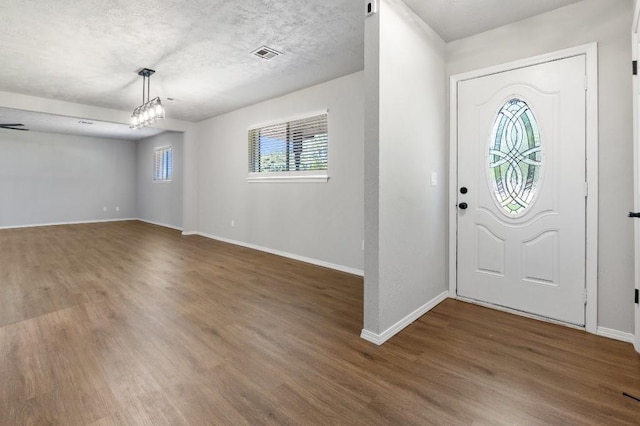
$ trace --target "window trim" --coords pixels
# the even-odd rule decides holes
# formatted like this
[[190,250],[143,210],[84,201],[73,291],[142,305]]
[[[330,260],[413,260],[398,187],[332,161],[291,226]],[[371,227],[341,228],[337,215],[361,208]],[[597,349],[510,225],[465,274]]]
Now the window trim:
[[302,183],[325,183],[330,179],[326,170],[312,170],[310,171],[299,171],[277,172],[250,172],[246,180],[251,183],[283,182]]
[[[288,182],[291,183],[326,183],[329,179],[329,162],[327,157],[327,170],[298,170],[275,172],[248,172],[246,181],[250,183]],[[247,128],[247,133],[258,128],[267,127],[304,119],[325,114],[327,115],[327,131],[329,127],[329,115],[330,109],[323,109],[276,119],[249,126]]]
[[[167,183],[171,183],[173,178],[173,149],[172,145],[154,147],[153,165],[152,172],[152,182],[160,184]],[[171,168],[172,172],[171,174],[171,178],[167,179],[155,179],[156,173],[156,153],[166,150],[170,150],[171,154]]]

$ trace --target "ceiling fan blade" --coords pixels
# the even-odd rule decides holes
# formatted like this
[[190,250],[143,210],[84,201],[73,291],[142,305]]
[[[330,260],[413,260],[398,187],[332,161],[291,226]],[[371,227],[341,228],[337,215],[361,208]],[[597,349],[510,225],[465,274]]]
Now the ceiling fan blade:
[[18,128],[20,127],[24,127],[24,124],[0,124],[0,129],[18,130],[21,131],[27,131],[30,129],[22,128]]

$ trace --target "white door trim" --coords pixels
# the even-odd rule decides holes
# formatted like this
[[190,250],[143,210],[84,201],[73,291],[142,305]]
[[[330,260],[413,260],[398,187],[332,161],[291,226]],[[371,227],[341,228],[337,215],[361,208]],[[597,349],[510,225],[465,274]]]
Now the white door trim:
[[[640,83],[637,75],[632,76],[633,116],[633,140],[634,162],[634,208],[636,212],[640,210],[640,190],[639,186],[640,178],[640,123],[638,123],[640,108],[638,104],[640,95]],[[634,258],[635,265],[634,272],[634,289],[640,289],[640,220],[634,219],[634,247],[635,251]],[[632,60],[638,60],[638,54],[640,39],[640,2],[636,0],[634,8],[634,17],[632,27]],[[640,306],[634,305],[634,346],[636,351],[640,353]]]
[[457,158],[458,154],[457,119],[458,82],[516,69],[581,55],[586,57],[587,92],[586,99],[586,157],[588,194],[586,208],[586,293],[587,297],[585,330],[591,333],[597,333],[597,306],[598,286],[597,281],[598,229],[598,75],[597,44],[595,42],[575,47],[469,72],[454,75],[450,77],[450,120],[449,185],[449,297],[457,299],[457,208],[456,204],[458,184]]

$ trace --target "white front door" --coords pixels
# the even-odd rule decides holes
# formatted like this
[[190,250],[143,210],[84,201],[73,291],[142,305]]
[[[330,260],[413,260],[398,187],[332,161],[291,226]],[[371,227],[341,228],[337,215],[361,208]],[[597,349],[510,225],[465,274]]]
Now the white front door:
[[585,54],[458,82],[458,189],[457,292],[459,296],[581,326],[585,324],[585,308],[586,142]]

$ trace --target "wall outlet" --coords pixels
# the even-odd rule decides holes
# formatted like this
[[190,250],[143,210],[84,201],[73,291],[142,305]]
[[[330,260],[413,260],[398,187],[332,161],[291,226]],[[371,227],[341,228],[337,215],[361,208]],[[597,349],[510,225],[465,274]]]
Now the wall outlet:
[[231,227],[235,227],[235,220],[232,219],[231,222]]
[[437,186],[438,182],[438,179],[437,172],[432,172],[431,175],[431,186]]
[[362,240],[362,249],[364,252],[365,248],[365,242],[366,241]]
[[115,209],[117,211],[121,210],[120,209],[119,206],[116,206]]
[[103,208],[103,212],[107,212],[107,208],[105,205]]

